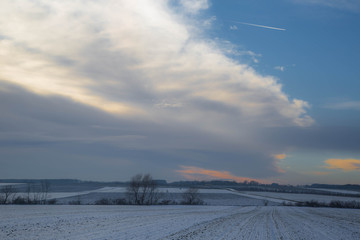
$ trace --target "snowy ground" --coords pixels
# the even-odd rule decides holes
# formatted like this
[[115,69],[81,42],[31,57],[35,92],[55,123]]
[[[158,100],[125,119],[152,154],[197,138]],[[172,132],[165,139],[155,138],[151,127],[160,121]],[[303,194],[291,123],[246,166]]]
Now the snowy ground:
[[360,194],[360,191],[347,190],[337,189],[333,189],[317,188],[307,188],[310,190],[318,190],[330,192],[337,193],[352,194]]
[[[48,198],[57,198],[55,199],[70,197],[76,196],[87,195],[91,193],[121,193],[125,194],[127,190],[126,191],[126,187],[104,187],[98,189],[86,191],[74,192],[49,192],[48,194]],[[158,192],[165,194],[182,193],[188,189],[186,188],[158,188]],[[229,191],[221,189],[199,189],[199,193],[204,194],[226,194],[230,193]],[[25,196],[28,194],[24,192],[19,192],[21,193],[17,193],[17,195],[21,196]]]
[[229,189],[233,194],[251,199],[255,200],[259,200],[268,201],[280,204],[285,203],[295,203],[299,201],[287,199],[276,196],[273,197],[265,194],[261,196],[261,192],[242,192],[230,189]]
[[[260,199],[256,199],[227,192],[222,194],[216,193],[201,193],[200,198],[204,201],[206,205],[221,206],[242,206],[257,205],[264,206],[266,201],[268,205],[278,205],[280,204],[271,201],[267,201]],[[79,201],[83,204],[94,204],[96,201],[104,198],[109,199],[127,199],[128,197],[125,193],[103,192],[99,193],[97,192],[93,192],[88,194],[82,195],[59,198],[57,198],[57,204],[68,204],[74,201]],[[179,203],[183,200],[182,193],[164,193],[160,194],[160,198],[159,203],[163,200],[167,200],[174,201]],[[50,196],[52,197],[52,193]]]
[[99,239],[205,239],[314,239],[360,239],[360,210],[321,208],[305,208],[274,206],[261,207],[257,206],[245,207],[206,206],[77,206],[57,205],[53,206],[39,205],[22,206],[16,205],[1,205],[0,210],[1,214],[0,223],[0,239],[4,240],[23,239],[29,240],[34,239],[74,239],[78,240]]
[[269,201],[280,202],[302,202],[314,200],[321,202],[329,203],[334,200],[341,201],[356,201],[360,202],[360,198],[358,197],[353,197],[331,196],[327,195],[309,194],[304,194],[288,193],[266,192],[242,192],[241,194],[244,196],[257,198],[260,199],[266,199],[266,197]]

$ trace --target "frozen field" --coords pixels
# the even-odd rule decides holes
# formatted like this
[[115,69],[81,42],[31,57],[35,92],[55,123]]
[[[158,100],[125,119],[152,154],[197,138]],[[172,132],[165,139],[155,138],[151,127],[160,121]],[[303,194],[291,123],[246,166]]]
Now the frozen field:
[[330,192],[337,193],[353,194],[360,194],[360,192],[358,191],[347,190],[337,189],[332,189],[316,188],[308,188],[311,190],[318,190]]
[[360,202],[360,198],[358,197],[353,197],[331,196],[327,195],[309,194],[305,194],[287,193],[265,192],[242,192],[241,194],[244,196],[257,198],[261,199],[265,199],[266,198],[271,201],[280,202],[284,201],[287,202],[302,202],[314,200],[321,202],[328,203],[334,200],[341,201],[356,201]]
[[340,239],[360,239],[360,210],[320,208],[305,208],[274,206],[261,207],[191,206],[77,206],[57,205],[53,206],[39,205],[28,206],[10,205],[1,205],[0,210],[1,214],[0,225],[0,239],[6,240],[21,239],[29,240],[34,239],[74,239],[78,240],[85,239],[210,239]]
[[[226,206],[239,206],[258,205],[263,206],[266,199],[269,205],[278,205],[283,201],[269,201],[268,198],[257,198],[253,196],[244,196],[235,192],[223,189],[199,189],[200,198],[205,202],[206,205]],[[75,192],[49,192],[47,196],[48,199],[56,199],[58,204],[68,204],[73,201],[79,201],[83,204],[94,204],[98,200],[105,198],[112,199],[127,199],[126,188],[122,187],[103,187],[95,190]],[[159,188],[159,200],[168,200],[175,201],[179,203],[182,201],[182,193],[188,189],[186,188]],[[17,193],[17,196],[27,197],[27,193]]]
[[[106,193],[120,193],[125,194],[126,192],[126,187],[105,187],[97,189],[87,191],[73,192],[49,192],[48,194],[48,198],[56,198],[56,199],[76,196],[87,195],[91,193],[99,193],[97,194]],[[188,188],[158,188],[159,192],[163,194],[169,194],[167,193],[174,194],[172,193],[179,194],[180,194],[184,192]],[[199,189],[199,193],[204,194],[227,194],[232,193],[227,190],[219,189]],[[26,197],[27,193],[23,192],[19,192],[21,193],[17,193],[17,195]],[[1,187],[1,182],[0,185]]]

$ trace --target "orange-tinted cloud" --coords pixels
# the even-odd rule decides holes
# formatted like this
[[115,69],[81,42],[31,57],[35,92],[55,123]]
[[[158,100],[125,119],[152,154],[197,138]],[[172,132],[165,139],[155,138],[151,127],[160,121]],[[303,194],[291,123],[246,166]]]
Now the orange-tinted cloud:
[[310,172],[308,173],[312,175],[323,176],[331,174],[330,173],[330,172],[316,171],[312,171],[314,172]]
[[285,173],[286,171],[285,170],[278,166],[276,166],[276,169],[278,173]]
[[275,160],[276,160],[275,165],[277,172],[281,173],[285,173],[286,171],[279,166],[278,165],[280,161],[281,160],[285,159],[287,156],[286,154],[282,153],[283,154],[278,154],[272,155]]
[[288,156],[285,154],[275,154],[277,155],[273,155],[275,159],[280,160],[282,160],[286,158]]
[[218,179],[229,180],[233,180],[237,182],[251,181],[255,181],[260,182],[259,180],[244,177],[240,177],[232,175],[230,172],[226,171],[222,171],[210,170],[196,167],[192,166],[181,166],[182,170],[176,170],[176,172],[180,173],[182,176],[189,180],[203,180]]
[[328,165],[323,167],[325,168],[330,169],[339,169],[345,171],[360,171],[360,160],[356,159],[329,159],[324,162]]

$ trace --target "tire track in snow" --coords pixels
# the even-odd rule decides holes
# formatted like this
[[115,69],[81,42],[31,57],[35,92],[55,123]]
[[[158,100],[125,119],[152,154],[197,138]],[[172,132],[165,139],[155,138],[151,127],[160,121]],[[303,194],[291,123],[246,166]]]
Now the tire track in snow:
[[[264,208],[259,207],[247,212],[240,212],[199,224],[171,235],[163,239],[171,239],[175,240],[186,239],[282,239],[280,231],[274,221],[273,216],[274,208]],[[265,221],[261,220],[265,219]]]
[[164,240],[191,239],[195,240],[202,239],[211,240],[244,239],[248,240],[257,239],[344,239],[348,240],[360,239],[360,210],[317,208],[273,206],[226,207],[200,206],[107,206],[100,207],[91,206],[7,206],[0,206],[0,211],[2,215],[0,219],[0,240],[25,240],[40,239],[44,240],[67,239],[88,240],[99,239],[124,239],[128,240],[133,239]]
[[[181,240],[190,239],[204,239],[208,240],[215,239],[307,239],[348,239],[360,239],[360,234],[356,229],[360,227],[360,222],[347,221],[342,219],[348,227],[344,228],[343,224],[337,226],[337,221],[336,216],[332,216],[332,212],[327,212],[328,209],[319,210],[319,212],[304,208],[280,207],[257,207],[251,211],[235,213],[224,217],[219,218],[193,226],[187,229],[182,230],[163,239]],[[354,229],[354,223],[358,227]]]

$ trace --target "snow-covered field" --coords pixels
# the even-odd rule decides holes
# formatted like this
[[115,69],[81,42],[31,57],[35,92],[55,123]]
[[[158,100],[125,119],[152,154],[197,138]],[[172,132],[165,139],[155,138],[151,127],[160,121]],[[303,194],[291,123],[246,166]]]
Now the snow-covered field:
[[[126,187],[105,187],[98,189],[90,191],[92,192],[109,192],[114,193],[116,192],[121,193],[125,193],[126,191]],[[189,188],[164,188],[160,187],[162,188],[158,188],[158,191],[162,193],[182,193],[188,189]],[[220,194],[229,193],[229,191],[224,189],[199,189],[199,193],[203,193],[206,194],[211,193],[215,193]]]
[[328,203],[334,200],[341,201],[356,201],[360,202],[360,198],[358,197],[353,197],[331,196],[327,195],[307,194],[286,193],[266,192],[242,192],[243,197],[244,196],[251,197],[262,199],[268,199],[269,201],[280,202],[284,201],[287,202],[302,202],[314,200],[321,202]]
[[242,207],[216,206],[105,206],[31,205],[24,206],[14,205],[1,205],[0,210],[1,214],[0,223],[0,239],[4,240],[23,239],[29,240],[34,239],[85,239],[199,239],[337,239],[360,239],[360,210],[320,208],[305,208],[274,206],[261,207],[257,206]]
[[330,192],[337,193],[352,194],[360,194],[360,192],[358,191],[347,190],[337,189],[333,189],[317,188],[309,188],[307,189],[314,190],[318,190]]
[[[97,189],[88,191],[72,192],[49,192],[48,194],[48,198],[50,199],[57,198],[55,199],[63,198],[72,197],[76,196],[87,195],[91,193],[121,193],[125,194],[126,192],[126,187],[105,187]],[[165,194],[179,193],[180,194],[187,190],[187,188],[158,188],[158,192]],[[227,190],[221,189],[199,189],[199,193],[204,194],[227,194],[232,193]],[[27,196],[27,193],[23,192],[19,193],[16,194],[19,196]]]

